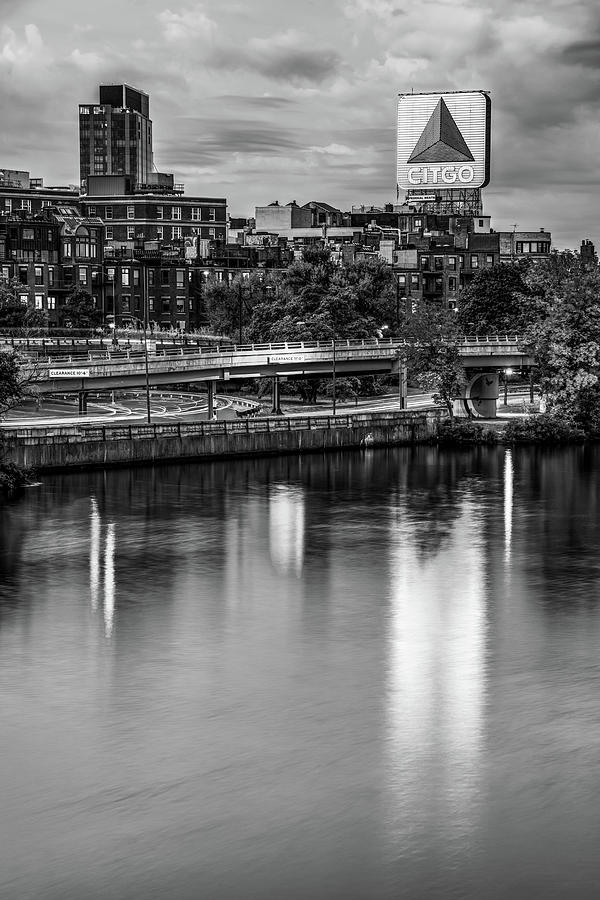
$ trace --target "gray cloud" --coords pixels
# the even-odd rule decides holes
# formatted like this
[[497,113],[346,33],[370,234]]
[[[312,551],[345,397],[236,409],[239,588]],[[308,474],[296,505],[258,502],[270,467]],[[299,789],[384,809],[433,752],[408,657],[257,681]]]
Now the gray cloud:
[[288,98],[265,96],[257,96],[226,94],[222,94],[209,99],[221,103],[225,101],[244,107],[252,106],[261,109],[278,109],[295,105],[296,101]]
[[580,41],[569,44],[564,48],[561,55],[564,61],[570,64],[579,65],[593,69],[600,69],[600,38],[595,38],[590,40]]
[[273,80],[296,84],[307,84],[318,85],[333,77],[340,71],[341,58],[334,50],[307,49],[279,44],[274,41],[271,47],[265,40],[265,47],[256,50],[225,47],[214,48],[210,56],[210,64],[221,69],[231,71],[248,71]]

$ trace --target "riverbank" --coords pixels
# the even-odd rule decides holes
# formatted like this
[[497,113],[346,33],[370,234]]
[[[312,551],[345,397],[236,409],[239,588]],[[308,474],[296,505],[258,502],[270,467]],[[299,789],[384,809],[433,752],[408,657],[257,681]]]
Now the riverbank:
[[103,468],[182,460],[198,460],[320,452],[338,449],[432,442],[446,413],[440,409],[300,417],[274,417],[171,424],[91,425],[7,429],[0,433],[5,462],[36,471]]

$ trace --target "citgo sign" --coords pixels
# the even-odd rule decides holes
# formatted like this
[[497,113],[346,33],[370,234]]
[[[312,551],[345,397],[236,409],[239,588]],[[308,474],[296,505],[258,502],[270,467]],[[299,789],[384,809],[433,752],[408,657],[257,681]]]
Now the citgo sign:
[[398,186],[406,190],[461,187],[480,188],[489,183],[490,163],[490,97],[485,91],[467,92],[400,94],[398,104],[398,163],[397,176]]

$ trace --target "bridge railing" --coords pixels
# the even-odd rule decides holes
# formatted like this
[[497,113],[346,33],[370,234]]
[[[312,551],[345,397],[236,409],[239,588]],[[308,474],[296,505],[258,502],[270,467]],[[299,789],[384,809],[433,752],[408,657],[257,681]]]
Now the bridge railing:
[[[331,352],[333,348],[333,341],[320,341],[288,341],[237,345],[233,344],[220,344],[212,346],[190,346],[182,345],[174,347],[148,345],[148,354],[151,359],[191,357],[219,357],[236,355],[269,354],[288,352],[314,351]],[[63,366],[68,363],[79,364],[83,362],[112,362],[139,361],[144,359],[146,353],[142,345],[124,349],[102,348],[88,349],[82,353],[72,352],[67,355],[47,356],[42,360],[38,358],[38,365],[51,367],[57,365]],[[335,353],[342,353],[346,350],[379,349],[399,350],[410,345],[406,341],[390,338],[377,339],[335,340]],[[496,346],[520,344],[522,339],[517,335],[475,335],[464,337],[460,345],[465,347]]]

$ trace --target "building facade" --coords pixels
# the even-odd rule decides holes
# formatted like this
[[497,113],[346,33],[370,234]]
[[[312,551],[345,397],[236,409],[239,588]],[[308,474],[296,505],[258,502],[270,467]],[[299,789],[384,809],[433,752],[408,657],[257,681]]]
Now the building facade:
[[95,104],[80,104],[79,109],[80,170],[80,182],[82,189],[86,189],[88,177],[95,175],[129,175],[139,184],[146,184],[151,180],[153,169],[152,123],[149,117],[149,96],[144,92],[125,84],[99,85],[99,102]]

